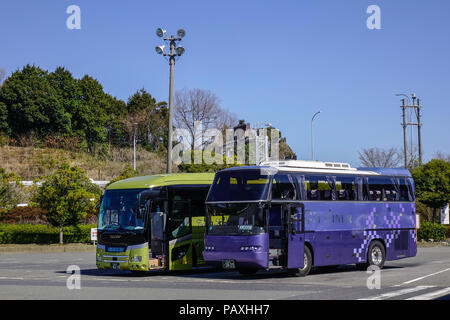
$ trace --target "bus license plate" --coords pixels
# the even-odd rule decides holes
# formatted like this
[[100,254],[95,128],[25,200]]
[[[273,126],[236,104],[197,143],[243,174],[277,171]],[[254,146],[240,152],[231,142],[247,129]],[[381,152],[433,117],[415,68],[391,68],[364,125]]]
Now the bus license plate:
[[235,260],[224,260],[223,259],[222,264],[223,269],[235,269]]
[[112,269],[117,270],[121,269],[120,268],[120,264],[118,263],[112,263],[111,265]]

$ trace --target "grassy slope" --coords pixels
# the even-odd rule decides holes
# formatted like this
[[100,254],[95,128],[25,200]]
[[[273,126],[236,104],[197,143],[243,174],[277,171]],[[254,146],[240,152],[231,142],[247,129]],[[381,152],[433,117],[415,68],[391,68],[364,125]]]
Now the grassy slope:
[[[87,172],[87,176],[95,180],[110,180],[116,177],[128,166],[133,167],[133,149],[124,149],[112,148],[107,157],[97,157],[81,152],[75,152],[59,149],[28,147],[18,147],[4,146],[0,148],[0,166],[4,168],[7,172],[13,172],[20,176],[22,180],[32,180],[37,179],[46,172],[47,168],[54,166],[57,162],[65,160],[71,165],[78,166]],[[140,175],[161,173],[165,172],[165,157],[143,150],[136,151],[136,168]]]

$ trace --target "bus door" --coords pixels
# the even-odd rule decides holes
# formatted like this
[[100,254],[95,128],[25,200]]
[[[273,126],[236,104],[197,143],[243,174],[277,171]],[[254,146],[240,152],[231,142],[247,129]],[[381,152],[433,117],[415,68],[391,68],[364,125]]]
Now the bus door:
[[166,252],[164,232],[166,223],[167,201],[162,202],[163,207],[161,211],[160,204],[155,201],[150,206],[151,210],[152,209],[149,215],[150,217],[150,245],[149,243],[151,253],[150,260],[150,268],[162,268],[166,267],[166,261],[167,261],[165,253]]
[[287,262],[286,267],[289,269],[300,268],[301,270],[304,266],[304,204],[288,204],[285,209],[287,225],[286,231],[287,233]]
[[171,270],[187,270],[191,269],[193,264],[192,249],[192,230],[191,207],[190,200],[182,200],[174,199],[172,202],[171,209],[169,213],[167,231],[169,242],[168,246],[169,252],[168,256],[170,261],[169,268]]

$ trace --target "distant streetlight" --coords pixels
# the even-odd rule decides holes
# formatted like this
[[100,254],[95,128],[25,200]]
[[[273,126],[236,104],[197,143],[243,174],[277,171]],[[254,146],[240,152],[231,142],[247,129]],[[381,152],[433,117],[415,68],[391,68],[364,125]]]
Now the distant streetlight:
[[159,27],[156,31],[156,35],[169,43],[170,52],[166,53],[165,49],[165,45],[157,46],[154,50],[159,54],[169,58],[170,71],[169,94],[169,112],[168,135],[167,158],[167,168],[166,172],[171,174],[172,170],[172,142],[173,120],[173,75],[174,71],[175,59],[185,53],[185,49],[181,46],[177,46],[177,41],[181,41],[186,34],[185,30],[181,29],[177,30],[177,37],[171,35],[169,39],[166,35],[166,31]]
[[314,146],[313,129],[313,122],[316,116],[321,113],[321,111],[317,111],[319,112],[316,112],[313,116],[311,120],[311,143],[312,157],[313,162],[314,160]]
[[133,168],[135,172],[136,170],[136,133],[137,123],[133,123],[134,128],[133,145]]

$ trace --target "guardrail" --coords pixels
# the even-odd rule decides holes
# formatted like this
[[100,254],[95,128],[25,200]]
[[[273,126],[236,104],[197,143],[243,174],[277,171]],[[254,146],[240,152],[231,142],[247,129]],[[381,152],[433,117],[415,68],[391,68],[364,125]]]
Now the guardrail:
[[[19,183],[26,187],[30,187],[34,185],[40,186],[42,183],[43,182],[25,181],[19,181]],[[98,181],[91,179],[89,179],[91,183],[92,183],[100,187],[104,187],[111,181]],[[11,184],[13,184],[16,182],[12,181]]]
[[[26,187],[30,187],[34,185],[40,186],[42,183],[43,182],[25,181],[19,181],[19,183]],[[92,181],[90,182],[100,187],[104,187],[111,181],[98,181],[91,179],[88,180]],[[20,203],[22,204],[17,204],[17,207],[28,207],[28,203]],[[11,182],[9,183],[15,184],[14,180],[13,182]],[[91,201],[94,201],[94,199],[91,199]]]

